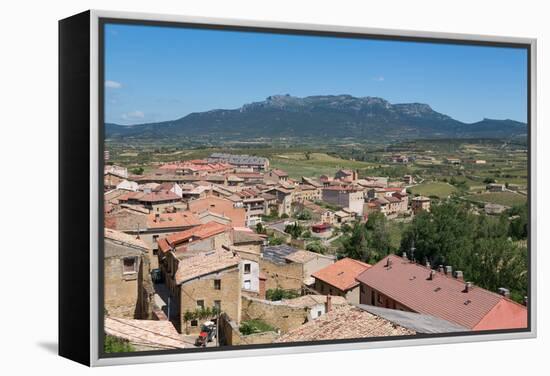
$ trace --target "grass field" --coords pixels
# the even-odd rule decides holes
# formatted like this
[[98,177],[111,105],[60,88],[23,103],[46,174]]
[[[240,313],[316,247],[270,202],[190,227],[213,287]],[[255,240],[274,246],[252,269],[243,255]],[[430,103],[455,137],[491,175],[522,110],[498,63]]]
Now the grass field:
[[285,171],[293,178],[300,178],[301,176],[312,177],[317,177],[322,174],[326,174],[332,176],[339,169],[367,169],[376,165],[366,162],[352,161],[334,157],[324,153],[310,153],[307,157],[305,153],[290,153],[286,154],[278,154],[271,157],[270,166],[281,169]]
[[428,196],[435,196],[441,198],[445,198],[449,196],[449,195],[457,190],[455,187],[447,183],[432,182],[430,183],[426,183],[415,186],[411,188],[413,194],[417,195]]
[[487,193],[482,193],[482,194],[466,196],[466,199],[476,202],[493,203],[511,207],[511,206],[524,204],[526,201],[526,196],[517,193],[509,192],[491,192]]

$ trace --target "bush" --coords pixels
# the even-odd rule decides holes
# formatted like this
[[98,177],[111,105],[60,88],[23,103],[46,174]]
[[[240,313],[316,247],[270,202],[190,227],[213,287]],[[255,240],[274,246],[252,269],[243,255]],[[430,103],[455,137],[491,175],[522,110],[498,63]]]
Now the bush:
[[311,252],[322,254],[324,254],[327,252],[327,248],[318,241],[313,241],[315,242],[310,243],[306,246],[306,250],[310,251]]
[[240,334],[247,335],[271,331],[275,331],[275,328],[261,320],[256,319],[254,320],[248,320],[243,322],[239,328]]
[[277,245],[281,245],[285,243],[285,239],[281,237],[275,236],[270,236],[268,240],[268,244],[271,246]]
[[266,299],[269,300],[274,301],[278,301],[284,299],[290,299],[298,297],[299,295],[298,293],[292,290],[286,290],[279,288],[275,288],[277,289],[268,289],[266,292]]
[[133,347],[128,341],[109,335],[105,335],[104,340],[104,349],[105,353],[119,353],[132,352],[136,350]]
[[142,175],[144,171],[144,168],[142,167],[137,167],[130,170],[133,173],[131,174],[138,175]]

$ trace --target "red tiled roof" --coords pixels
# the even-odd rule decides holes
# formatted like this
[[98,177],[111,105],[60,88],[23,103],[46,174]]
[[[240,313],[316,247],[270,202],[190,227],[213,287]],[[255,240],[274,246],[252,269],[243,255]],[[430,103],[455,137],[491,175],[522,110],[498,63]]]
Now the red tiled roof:
[[149,214],[147,220],[147,224],[148,228],[166,228],[179,227],[196,226],[201,224],[200,220],[196,216],[196,215],[188,211],[183,212],[169,213],[163,213],[157,214],[153,213]]
[[[222,224],[215,222],[208,222],[208,223],[180,232],[170,235],[165,238],[159,240],[158,244],[160,249],[164,252],[168,251],[170,248],[187,241],[191,239],[202,239],[210,237],[230,230],[231,228]],[[161,244],[162,240],[166,240]]]
[[198,215],[207,210],[214,213],[220,214],[231,219],[233,226],[240,227],[245,227],[246,210],[243,208],[235,208],[233,202],[224,198],[210,196],[203,198],[190,201],[189,204],[190,211]]
[[155,192],[149,193],[140,198],[139,199],[140,202],[149,202],[170,201],[177,201],[181,199],[179,196],[172,192],[168,191],[161,191],[159,192]]
[[335,263],[324,268],[311,275],[313,277],[333,286],[342,291],[346,291],[358,285],[359,283],[356,279],[357,276],[372,266],[368,264],[349,258],[343,258]]
[[502,298],[498,304],[494,306],[492,310],[472,329],[475,330],[491,330],[504,329],[527,328],[527,311],[525,307],[508,299]]
[[527,312],[526,308],[503,297],[480,287],[474,286],[466,292],[464,282],[440,273],[435,273],[434,278],[430,280],[429,276],[431,269],[415,263],[410,262],[396,255],[389,255],[358,276],[357,280],[396,301],[415,312],[432,315],[474,330],[479,330],[486,328],[501,329],[515,327],[527,322]]

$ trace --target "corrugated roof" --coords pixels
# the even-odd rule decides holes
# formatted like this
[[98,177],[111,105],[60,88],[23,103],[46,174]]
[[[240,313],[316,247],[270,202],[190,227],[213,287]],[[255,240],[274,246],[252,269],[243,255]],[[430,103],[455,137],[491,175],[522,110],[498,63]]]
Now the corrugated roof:
[[391,309],[369,305],[358,305],[357,307],[409,329],[413,330],[418,333],[439,333],[462,332],[469,331],[469,329],[467,328],[434,316],[412,312]]
[[293,253],[294,253],[298,250],[287,245],[278,245],[274,246],[269,246],[263,247],[262,253],[263,259],[279,264],[286,264],[286,257]]

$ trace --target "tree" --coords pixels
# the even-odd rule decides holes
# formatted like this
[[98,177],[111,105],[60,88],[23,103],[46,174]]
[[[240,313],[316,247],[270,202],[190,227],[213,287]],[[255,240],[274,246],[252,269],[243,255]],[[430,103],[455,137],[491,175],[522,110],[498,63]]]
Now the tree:
[[339,258],[347,257],[362,261],[367,261],[369,255],[367,250],[368,246],[365,228],[364,225],[357,222],[352,229],[350,235],[346,235],[342,242],[342,246],[338,254]]
[[431,212],[420,212],[414,219],[402,238],[401,251],[408,251],[413,243],[416,249],[415,254],[415,259],[420,261],[429,260],[432,265],[452,265],[455,270],[462,270],[466,279],[486,289],[496,291],[500,286],[510,289],[512,298],[521,301],[527,290],[527,253],[525,249],[518,246],[508,238],[512,225],[509,226],[507,216],[503,215],[495,218],[483,214],[476,216],[471,213],[467,204],[457,202],[448,201],[431,207]]
[[285,243],[285,239],[284,238],[273,235],[268,238],[268,244],[271,246],[280,245]]
[[513,218],[510,222],[509,229],[509,236],[516,240],[526,239],[528,235],[528,221],[529,217],[528,212],[528,208],[527,204],[523,204],[525,205],[515,206],[509,211]]
[[297,213],[296,218],[299,220],[311,220],[312,218],[312,217],[311,213],[307,210],[300,211],[302,212]]
[[260,222],[256,224],[256,232],[259,234],[264,234],[266,233],[266,229],[265,228],[261,222]]
[[520,301],[527,293],[527,253],[525,249],[522,249],[509,240],[501,237],[502,238],[494,238],[482,239],[477,243],[475,248],[465,255],[452,255],[453,262],[460,262],[465,275],[474,283],[487,289],[494,291],[501,287],[508,288],[511,292],[513,298]]
[[474,215],[469,212],[469,208],[462,204],[448,201],[438,205],[433,205],[430,212],[424,211],[418,214],[413,220],[410,227],[404,232],[401,244],[401,252],[408,252],[414,243],[416,249],[415,256],[416,260],[429,260],[433,265],[444,264],[448,264],[448,257],[451,252],[456,252],[461,253],[467,251],[473,247],[473,234],[475,234],[475,227],[476,220]]
[[290,224],[286,226],[284,232],[290,234],[293,239],[298,239],[304,230],[304,228],[296,222],[294,224]]
[[321,242],[317,240],[317,241],[312,242],[307,245],[306,248],[308,251],[321,254],[325,254],[327,251],[327,247],[321,244]]
[[365,225],[367,237],[367,241],[369,252],[369,262],[376,262],[385,256],[390,252],[391,245],[390,240],[390,235],[388,227],[387,219],[384,214],[378,212],[370,214],[368,220]]

